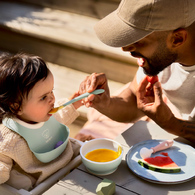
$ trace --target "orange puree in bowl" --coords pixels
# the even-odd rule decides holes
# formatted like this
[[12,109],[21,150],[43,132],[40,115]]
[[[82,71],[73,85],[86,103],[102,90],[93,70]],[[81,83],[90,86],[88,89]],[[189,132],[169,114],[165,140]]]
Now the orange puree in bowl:
[[87,153],[85,157],[89,160],[97,162],[106,162],[114,160],[117,158],[118,158],[118,153],[112,150],[108,149],[97,149],[92,151],[88,153]]

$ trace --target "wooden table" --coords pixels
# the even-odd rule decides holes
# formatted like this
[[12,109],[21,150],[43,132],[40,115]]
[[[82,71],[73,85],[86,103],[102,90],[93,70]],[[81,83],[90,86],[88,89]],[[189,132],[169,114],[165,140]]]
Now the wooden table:
[[166,132],[158,126],[151,122],[140,121],[128,129],[115,139],[122,144],[125,153],[122,162],[118,168],[113,174],[101,177],[90,174],[85,168],[83,164],[82,164],[61,180],[44,193],[44,195],[51,195],[55,194],[62,195],[66,194],[75,195],[81,194],[88,195],[92,195],[96,194],[96,187],[102,180],[104,178],[110,179],[116,183],[116,191],[115,195],[132,195],[136,194],[151,195],[188,195],[195,195],[195,178],[185,183],[168,185],[166,184],[157,184],[146,181],[138,177],[131,172],[126,163],[125,158],[126,154],[131,146],[137,143],[145,140],[154,139],[173,139],[177,141],[189,144],[186,140],[179,138]]

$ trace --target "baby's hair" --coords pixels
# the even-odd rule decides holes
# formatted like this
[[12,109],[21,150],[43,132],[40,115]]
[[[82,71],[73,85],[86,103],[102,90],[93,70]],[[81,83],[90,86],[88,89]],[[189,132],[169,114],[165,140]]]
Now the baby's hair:
[[48,75],[49,70],[46,64],[42,58],[23,53],[12,55],[7,53],[3,53],[0,57],[0,118],[2,119],[6,117],[12,117],[16,116],[21,107],[24,98],[28,98],[28,95],[30,91],[38,81],[46,79]]

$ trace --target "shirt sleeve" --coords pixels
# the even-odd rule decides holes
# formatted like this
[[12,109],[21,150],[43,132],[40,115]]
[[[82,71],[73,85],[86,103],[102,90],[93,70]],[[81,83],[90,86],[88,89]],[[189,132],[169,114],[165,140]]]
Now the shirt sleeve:
[[[54,116],[58,122],[63,123],[61,124],[67,125],[71,124],[79,115],[79,113],[74,107],[71,103],[70,105],[66,106],[60,110],[56,113],[55,112]],[[67,102],[69,100],[67,99],[63,99],[59,100],[56,104],[56,106],[59,106]]]
[[13,161],[12,159],[2,154],[0,154],[0,184],[4,183],[9,179],[11,170],[12,169]]

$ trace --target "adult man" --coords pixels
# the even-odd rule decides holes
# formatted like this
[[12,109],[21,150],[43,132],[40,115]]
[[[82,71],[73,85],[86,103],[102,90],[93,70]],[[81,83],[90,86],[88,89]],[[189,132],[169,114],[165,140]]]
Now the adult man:
[[[107,80],[104,74],[93,74],[86,79],[80,86],[80,92],[91,91],[97,88],[103,88],[107,91],[104,94],[97,96],[92,95],[84,100],[85,105],[93,107],[102,113],[114,120],[122,122],[129,122],[137,120],[143,116],[146,115],[152,119],[165,130],[176,135],[183,137],[195,143],[195,93],[193,89],[195,82],[195,14],[195,0],[122,0],[117,10],[116,10],[103,19],[95,26],[95,30],[100,40],[109,46],[118,47],[122,47],[123,51],[130,52],[132,56],[139,58],[138,63],[140,67],[134,79],[118,96],[110,97]],[[168,98],[180,113],[181,118],[175,116],[171,110],[163,100],[163,93]],[[160,81],[154,84],[148,83],[146,75],[158,75]]]

